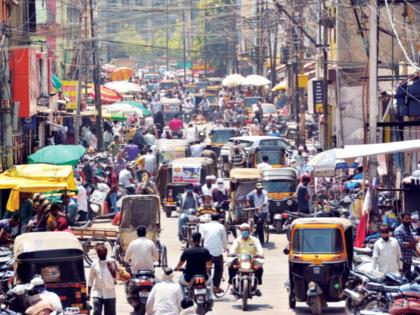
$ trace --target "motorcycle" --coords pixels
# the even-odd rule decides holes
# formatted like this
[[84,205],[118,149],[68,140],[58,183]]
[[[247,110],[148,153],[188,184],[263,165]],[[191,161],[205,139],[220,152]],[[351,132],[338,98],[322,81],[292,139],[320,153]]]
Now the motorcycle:
[[194,301],[197,306],[196,314],[203,315],[212,310],[213,304],[213,299],[209,293],[211,289],[207,287],[206,280],[204,275],[197,275],[193,278],[191,287],[186,292],[190,299]]
[[141,270],[132,277],[126,286],[126,291],[127,301],[133,308],[133,314],[140,315],[144,315],[146,312],[146,303],[149,295],[152,289],[156,282],[155,277],[153,271],[147,270]]
[[264,261],[258,257],[254,258],[248,254],[241,254],[237,259],[237,264],[233,260],[229,263],[234,263],[233,267],[239,270],[235,276],[232,280],[232,289],[234,296],[242,299],[242,310],[246,311],[248,307],[248,299],[252,299],[253,296],[260,296],[260,293],[258,289],[258,280],[255,275],[255,270],[262,268]]

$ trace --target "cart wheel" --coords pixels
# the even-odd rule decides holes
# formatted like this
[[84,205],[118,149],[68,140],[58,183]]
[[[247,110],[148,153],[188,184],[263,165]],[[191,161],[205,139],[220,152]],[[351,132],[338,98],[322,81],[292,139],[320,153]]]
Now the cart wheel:
[[167,249],[165,245],[161,245],[160,252],[160,266],[161,268],[165,268],[168,267]]
[[84,260],[85,260],[88,266],[90,266],[95,259],[97,259],[96,246],[99,244],[103,244],[107,247],[108,253],[112,254],[113,252],[113,245],[114,245],[112,241],[105,237],[97,236],[96,236],[86,240],[83,244],[84,256]]
[[267,243],[269,242],[270,230],[269,225],[267,222],[264,226],[264,242]]

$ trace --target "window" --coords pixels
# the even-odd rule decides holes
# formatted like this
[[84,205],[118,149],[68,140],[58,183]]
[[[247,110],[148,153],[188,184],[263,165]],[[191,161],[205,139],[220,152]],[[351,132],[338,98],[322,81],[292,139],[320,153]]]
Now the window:
[[316,254],[325,254],[338,253],[343,251],[343,242],[340,231],[337,229],[296,229],[293,240],[293,251],[297,253]]

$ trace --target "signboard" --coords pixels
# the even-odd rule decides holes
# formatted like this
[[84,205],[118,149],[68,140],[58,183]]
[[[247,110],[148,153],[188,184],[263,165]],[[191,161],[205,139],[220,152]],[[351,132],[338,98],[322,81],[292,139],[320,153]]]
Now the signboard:
[[324,91],[323,80],[314,80],[312,81],[313,101],[313,105],[315,109],[315,113],[323,113],[323,105]]
[[175,183],[187,183],[196,184],[200,183],[200,177],[201,167],[199,166],[194,166],[174,165],[173,168],[172,173],[173,171],[173,177],[172,182]]
[[67,104],[67,109],[76,110],[77,108],[78,88],[78,81],[62,81],[62,90],[64,94],[69,100]]

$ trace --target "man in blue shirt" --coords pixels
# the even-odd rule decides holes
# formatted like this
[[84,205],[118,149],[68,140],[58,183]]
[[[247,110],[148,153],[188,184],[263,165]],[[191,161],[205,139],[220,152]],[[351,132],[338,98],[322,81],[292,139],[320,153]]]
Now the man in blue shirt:
[[308,185],[310,181],[309,177],[305,175],[303,175],[301,181],[301,182],[298,186],[296,193],[297,197],[297,204],[298,212],[301,212],[309,215],[310,209],[309,203],[310,197],[308,189]]

